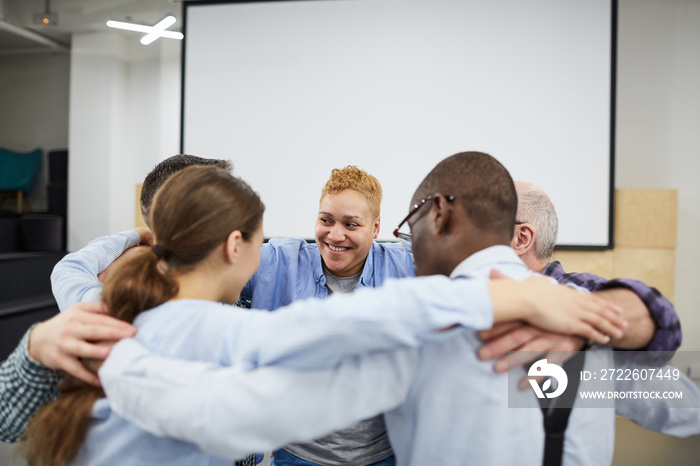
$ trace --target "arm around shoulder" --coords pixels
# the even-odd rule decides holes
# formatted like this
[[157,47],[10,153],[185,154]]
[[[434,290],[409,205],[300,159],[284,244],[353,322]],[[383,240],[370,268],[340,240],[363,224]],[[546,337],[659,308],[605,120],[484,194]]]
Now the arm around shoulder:
[[141,236],[138,231],[130,230],[110,236],[102,237],[92,241],[87,246],[76,252],[66,255],[54,268],[51,275],[52,290],[61,312],[81,301],[87,300],[96,301],[101,293],[102,286],[97,275],[102,272],[126,250],[141,243]]

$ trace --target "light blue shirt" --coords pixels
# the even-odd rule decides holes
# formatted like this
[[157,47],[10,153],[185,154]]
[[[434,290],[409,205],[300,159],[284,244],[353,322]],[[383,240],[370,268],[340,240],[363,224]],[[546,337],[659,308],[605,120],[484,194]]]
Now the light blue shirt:
[[[207,301],[174,300],[142,314],[133,322],[139,329],[136,338],[117,343],[100,373],[110,400],[98,400],[93,413],[93,422],[76,464],[217,464],[218,458],[210,457],[194,445],[141,431],[142,423],[155,419],[148,411],[158,405],[156,413],[184,413],[195,394],[190,394],[176,402],[164,396],[158,383],[150,386],[159,393],[154,398],[144,399],[140,383],[109,375],[124,370],[146,377],[145,381],[149,385],[151,368],[143,370],[131,357],[130,349],[136,344],[155,355],[196,361],[210,361],[260,381],[259,371],[241,372],[248,369],[275,365],[276,370],[351,367],[339,379],[332,369],[304,379],[319,384],[319,390],[333,390],[332,399],[376,382],[367,376],[381,377],[379,371],[397,363],[398,369],[390,369],[399,380],[409,376],[412,365],[402,363],[397,358],[411,359],[409,349],[405,355],[379,355],[377,357],[387,362],[360,375],[362,383],[354,384],[348,374],[358,375],[369,362],[340,362],[349,355],[376,352],[393,348],[416,348],[421,340],[433,338],[431,331],[456,324],[472,328],[489,328],[492,323],[491,303],[486,283],[467,280],[456,282],[440,276],[388,281],[382,289],[364,289],[353,295],[335,295],[323,300],[300,300],[279,312],[272,313],[244,310]],[[223,410],[227,401],[194,414],[189,411],[182,423],[217,431],[227,422],[242,422],[254,426],[259,419],[265,419],[265,437],[278,439],[273,445],[255,439],[255,433],[240,432],[228,436],[246,440],[230,450],[208,450],[211,454],[224,454],[227,459],[243,456],[251,451],[262,451],[289,441],[309,439],[347,425],[358,413],[368,416],[393,406],[386,399],[396,400],[402,389],[384,381],[376,386],[388,393],[343,415],[307,428],[299,428],[300,419],[308,422],[319,414],[301,415],[290,423],[290,415],[299,415],[300,402],[272,422],[273,408],[280,406],[280,401],[268,398],[271,389],[277,396],[280,386],[290,394],[314,403],[325,398],[321,394],[308,398],[316,392],[308,392],[303,382],[297,387],[288,376],[281,376],[281,386],[226,385],[226,392],[237,399],[248,401],[245,412]],[[135,426],[109,410],[110,401],[116,412],[125,400],[127,411],[136,414]],[[174,378],[184,384],[205,379],[178,371]],[[160,402],[168,399],[174,404],[166,408]],[[136,411],[128,411],[128,406],[139,405]],[[157,372],[168,366],[157,364]],[[178,429],[169,419],[166,424]]]
[[128,248],[138,245],[141,239],[140,235],[134,231],[124,231],[111,236],[101,237],[92,241],[88,245],[76,252],[67,255],[57,263],[52,272],[51,277],[52,291],[61,312],[80,302],[95,302],[101,300],[102,284],[98,279],[98,274],[102,272]]
[[[321,256],[316,244],[310,244],[301,239],[289,238],[274,238],[262,245],[260,267],[242,291],[241,296],[245,298],[252,298],[252,308],[270,310],[285,306],[297,300],[313,297],[323,299],[328,295],[325,276],[323,272]],[[413,258],[399,243],[381,243],[373,242],[364,265],[356,290],[365,287],[377,287],[382,285],[386,279],[414,276]]]
[[[457,335],[446,335],[439,341],[428,341],[419,351],[419,361],[406,400],[397,408],[385,414],[390,439],[400,465],[500,465],[504,464],[541,465],[544,451],[544,434],[542,413],[532,390],[522,391],[517,389],[518,377],[494,373],[492,361],[480,361],[475,354],[481,343],[474,331],[464,331]],[[573,409],[565,439],[564,464],[602,465],[611,463],[614,443],[614,414],[612,410],[592,409],[579,412]],[[475,253],[460,264],[452,273],[452,278],[465,277],[487,281],[493,268],[510,277],[521,281],[532,274],[511,248],[504,246],[494,246]],[[517,404],[528,408],[509,408],[509,392],[514,403],[513,393],[518,397]],[[607,349],[600,355],[605,358]]]

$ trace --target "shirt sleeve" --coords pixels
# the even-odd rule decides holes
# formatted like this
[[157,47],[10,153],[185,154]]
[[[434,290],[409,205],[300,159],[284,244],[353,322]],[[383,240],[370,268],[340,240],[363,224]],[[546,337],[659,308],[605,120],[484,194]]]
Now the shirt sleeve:
[[18,346],[4,363],[0,367],[0,441],[7,442],[14,442],[19,440],[26,427],[29,420],[34,413],[41,405],[55,397],[58,377],[54,371],[42,365],[31,358],[28,353],[28,339],[31,329],[26,332]]
[[648,345],[643,349],[647,351],[670,352],[676,351],[680,346],[682,342],[682,333],[679,319],[674,307],[667,298],[662,295],[657,289],[650,287],[639,281],[630,279],[615,279],[597,283],[595,291],[614,288],[627,288],[636,294],[643,301],[656,325],[657,330]]
[[620,279],[608,280],[593,274],[585,273],[564,273],[559,263],[555,262],[547,267],[543,273],[550,274],[560,283],[573,283],[587,289],[592,292],[615,288],[627,288],[636,294],[643,301],[656,325],[657,329],[651,341],[643,350],[649,351],[670,352],[676,351],[680,347],[682,340],[682,333],[679,319],[674,307],[659,291],[639,281],[630,279]]
[[[648,430],[678,437],[686,437],[700,434],[700,390],[697,385],[680,371],[678,381],[668,379],[637,382],[636,386],[648,393],[666,394],[674,391],[675,397],[666,398],[661,396],[650,399],[622,398],[615,401],[615,414],[629,419],[641,427]],[[627,382],[623,387],[629,390],[631,382]],[[672,366],[666,366],[664,370],[672,370]],[[636,385],[631,385],[633,390]]]
[[127,249],[139,244],[140,236],[138,232],[132,231],[126,231],[110,236],[102,237],[92,241],[87,246],[76,252],[66,255],[54,268],[51,275],[52,290],[60,311],[63,311],[82,301],[100,301],[102,286],[97,276],[103,271]]
[[298,369],[314,369],[330,367],[346,357],[374,351],[390,350],[400,347],[417,347],[420,343],[436,336],[433,331],[454,326],[476,330],[489,329],[493,322],[492,305],[487,283],[481,280],[457,279],[453,280],[443,276],[431,276],[387,281],[382,288],[365,288],[352,295],[336,295],[324,300],[313,299],[296,302],[273,313],[259,312],[242,313],[232,331],[226,333],[222,342],[232,364],[248,368],[272,365]]
[[310,440],[397,406],[404,399],[413,374],[417,353],[410,349],[393,352],[378,353],[360,358],[348,358],[335,367],[317,371],[298,371],[274,367],[245,371],[237,367],[223,367],[209,363],[166,359],[150,355],[136,340],[126,340],[116,346],[99,373],[113,411],[148,432],[194,443],[207,453],[230,459],[240,458],[253,451],[268,451],[291,442]]

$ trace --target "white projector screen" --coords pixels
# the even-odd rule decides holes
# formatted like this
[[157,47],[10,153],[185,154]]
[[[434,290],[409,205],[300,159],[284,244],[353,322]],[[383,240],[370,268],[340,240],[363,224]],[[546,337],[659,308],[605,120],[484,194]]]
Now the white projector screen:
[[611,247],[614,72],[615,5],[609,0],[319,0],[311,1],[186,3],[183,66],[182,151],[193,155],[233,160],[236,174],[250,183],[266,203],[265,235],[313,238],[320,191],[333,168],[354,164],[377,176],[384,189],[380,239],[393,239],[391,232],[406,214],[415,188],[438,161],[457,152],[475,150],[492,154],[508,168],[515,180],[534,182],[550,194],[560,217],[559,245],[570,247]]

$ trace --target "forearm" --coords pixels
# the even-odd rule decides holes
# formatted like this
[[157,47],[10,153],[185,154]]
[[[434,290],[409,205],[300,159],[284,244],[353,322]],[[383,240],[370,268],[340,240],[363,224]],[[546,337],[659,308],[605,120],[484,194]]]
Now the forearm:
[[222,343],[232,350],[231,360],[237,365],[252,367],[272,365],[294,368],[311,369],[331,367],[346,357],[376,351],[389,350],[402,347],[416,347],[423,341],[432,337],[433,331],[455,325],[478,330],[492,326],[491,303],[486,282],[464,279],[452,280],[442,276],[392,280],[380,288],[362,290],[352,295],[335,295],[325,300],[300,301],[272,313],[252,312],[241,316],[241,324]]
[[655,325],[655,331],[651,338],[640,348],[647,351],[666,352],[670,355],[680,347],[682,339],[681,325],[677,314],[672,304],[656,289],[636,280],[626,279],[615,279],[600,284],[597,289],[602,290],[623,288],[632,291],[643,303],[648,315]]
[[416,354],[410,350],[394,354],[379,354],[364,358],[348,359],[336,368],[319,371],[295,371],[279,368],[263,368],[247,372],[235,367],[224,368],[208,363],[170,360],[151,356],[135,341],[125,341],[116,346],[101,370],[100,375],[113,411],[153,434],[171,437],[194,443],[208,453],[230,459],[239,458],[252,451],[267,451],[290,442],[309,440],[395,407],[403,400],[412,377]]
[[32,360],[27,351],[28,337],[30,329],[12,354],[0,367],[0,441],[7,442],[14,442],[19,440],[30,418],[41,405],[55,397],[58,378],[55,372]]
[[592,291],[620,288],[626,288],[634,292],[643,302],[656,327],[656,332],[643,350],[650,351],[673,352],[679,348],[682,340],[681,326],[676,312],[672,304],[657,290],[637,280],[627,279],[617,279],[609,280],[592,274],[582,273],[564,273],[560,265],[556,262],[551,264],[544,270],[553,274],[560,283],[573,283]]
[[[627,381],[620,382],[620,386],[629,391],[639,390],[640,391],[662,393],[668,391],[682,394],[680,398],[668,398],[660,397],[647,400],[631,399],[621,399],[616,402],[615,409],[617,415],[630,419],[642,428],[656,432],[679,437],[686,437],[700,434],[700,390],[695,383],[679,371],[677,381],[672,378],[656,378],[651,380]],[[651,366],[647,373],[654,369],[664,371],[673,371],[678,369],[671,366],[666,366],[660,369]],[[638,367],[646,366],[633,366],[635,371],[639,371]]]
[[99,299],[102,287],[97,275],[104,270],[127,249],[140,243],[141,238],[138,232],[132,231],[126,231],[113,235],[96,239],[77,252],[66,255],[54,268],[51,277],[52,290],[60,310],[63,311],[83,300],[95,301]]
[[596,295],[620,306],[624,311],[624,317],[628,322],[628,326],[624,334],[621,338],[613,338],[610,345],[615,348],[624,349],[637,349],[644,348],[652,339],[656,331],[656,326],[650,315],[648,310],[642,301],[635,293],[628,289],[624,288],[614,288],[595,292]]

